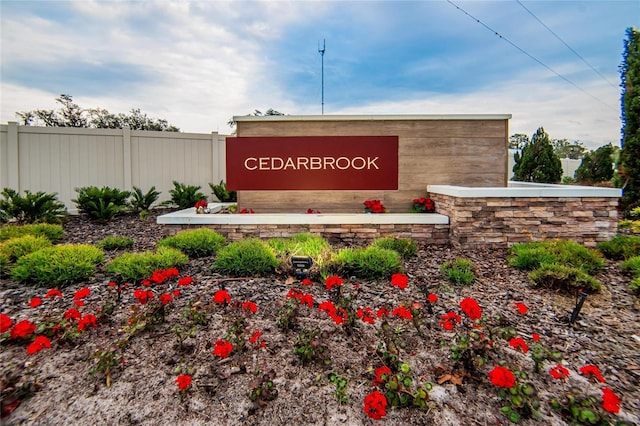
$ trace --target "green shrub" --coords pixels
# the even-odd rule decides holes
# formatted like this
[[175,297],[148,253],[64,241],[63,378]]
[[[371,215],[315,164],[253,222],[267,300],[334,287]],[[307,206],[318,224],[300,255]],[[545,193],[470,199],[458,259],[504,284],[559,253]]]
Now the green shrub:
[[155,270],[161,270],[184,265],[188,262],[188,257],[180,251],[169,247],[158,247],[155,252],[148,251],[141,253],[124,253],[113,259],[107,267],[107,272],[115,279],[125,282],[138,282],[152,275]]
[[456,285],[469,285],[475,280],[474,267],[473,263],[467,259],[458,258],[451,261],[446,262],[440,266],[440,270],[447,280]]
[[274,251],[264,242],[255,238],[249,238],[233,242],[218,251],[215,261],[213,262],[212,269],[218,272],[228,274],[234,276],[252,276],[261,275],[273,271],[278,264]]
[[292,256],[307,256],[312,258],[314,263],[311,269],[317,272],[328,260],[331,256],[331,247],[327,240],[319,236],[309,233],[302,233],[286,238],[275,238],[271,239],[266,243],[274,250],[279,261],[279,269],[286,272],[293,272],[291,261]]
[[623,260],[631,257],[640,255],[640,236],[635,236],[617,235],[609,241],[599,243],[597,247],[607,258],[615,260]]
[[13,238],[20,237],[26,235],[41,236],[45,237],[54,244],[58,242],[64,235],[64,231],[62,226],[53,224],[28,224],[24,225],[8,225],[0,227],[0,241],[4,241]]
[[530,280],[537,286],[564,289],[572,292],[579,289],[586,291],[600,291],[602,287],[601,283],[593,277],[589,275],[580,268],[554,263],[545,263],[535,270],[529,273]]
[[162,246],[171,247],[179,250],[191,257],[196,258],[213,255],[224,246],[226,241],[223,236],[209,229],[203,228],[201,229],[189,230],[181,232],[173,236],[168,237],[159,241],[157,245]]
[[133,190],[131,193],[131,199],[129,204],[131,211],[138,213],[145,211],[148,211],[151,205],[159,199],[160,192],[156,191],[155,186],[152,186],[147,193],[143,193],[141,189],[133,185]]
[[9,188],[5,188],[1,193],[4,199],[0,201],[0,217],[4,223],[11,219],[15,219],[19,224],[28,223],[60,223],[62,218],[66,215],[66,207],[62,202],[58,201],[56,193],[48,193],[40,192],[32,193],[26,189],[24,197],[20,196],[18,192]]
[[635,293],[640,293],[640,276],[635,278],[630,282],[629,287],[630,290]]
[[401,272],[402,268],[402,261],[400,256],[396,251],[373,246],[363,248],[345,248],[340,250],[332,257],[327,269],[333,274],[343,276],[354,276],[364,279],[384,279],[388,278],[395,273]]
[[510,254],[508,261],[511,266],[524,270],[532,270],[538,268],[543,264],[548,263],[554,263],[579,268],[588,274],[592,273],[600,269],[604,266],[604,260],[598,251],[587,248],[573,241],[559,240],[516,244],[511,247],[509,252]]
[[12,271],[12,276],[15,281],[21,283],[30,282],[39,287],[61,287],[92,278],[95,274],[96,266],[103,261],[103,251],[91,245],[77,245],[67,244],[54,246],[42,249],[27,255],[19,259]]
[[407,259],[413,256],[417,253],[417,245],[413,240],[393,237],[383,237],[375,240],[372,245],[380,248],[393,250],[397,252],[402,258]]
[[96,243],[96,246],[106,251],[121,250],[131,249],[134,245],[134,241],[130,237],[122,236],[108,236]]
[[129,191],[122,191],[115,188],[106,187],[99,188],[95,186],[79,188],[74,189],[78,194],[77,198],[72,200],[76,205],[80,213],[87,214],[90,219],[105,223],[112,220],[118,214],[126,209],[128,205],[128,199],[131,194]]
[[0,277],[1,277],[6,274],[9,268],[11,261],[10,263],[9,257],[1,252],[0,253]]
[[200,192],[201,186],[188,186],[173,180],[174,188],[169,191],[171,197],[170,201],[162,203],[165,205],[174,205],[181,209],[184,209],[194,207],[196,203],[201,200],[206,200],[206,196]]
[[215,185],[208,183],[212,191],[214,196],[221,202],[237,202],[237,195],[236,191],[228,191],[225,183],[222,179],[219,184]]
[[622,270],[630,274],[634,277],[640,277],[640,256],[637,256],[629,258],[620,265]]
[[3,255],[10,263],[14,263],[20,258],[26,255],[46,247],[50,247],[52,244],[46,237],[42,236],[25,235],[25,236],[10,239],[0,243],[0,255]]

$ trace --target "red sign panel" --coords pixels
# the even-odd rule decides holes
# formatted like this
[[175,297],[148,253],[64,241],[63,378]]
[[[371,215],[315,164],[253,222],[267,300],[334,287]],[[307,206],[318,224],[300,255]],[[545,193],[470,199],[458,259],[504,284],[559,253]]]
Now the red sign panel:
[[398,190],[398,136],[301,136],[299,137],[227,137],[226,142],[226,167],[227,187],[231,190]]

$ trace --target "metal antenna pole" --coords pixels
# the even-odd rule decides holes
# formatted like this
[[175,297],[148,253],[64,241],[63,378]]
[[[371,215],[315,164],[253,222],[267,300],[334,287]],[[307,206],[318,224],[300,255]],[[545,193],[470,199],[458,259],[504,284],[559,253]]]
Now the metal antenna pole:
[[321,49],[318,41],[318,51],[321,55],[321,86],[322,90],[321,95],[322,115],[324,115],[324,63],[325,43],[326,39],[323,39],[323,45]]

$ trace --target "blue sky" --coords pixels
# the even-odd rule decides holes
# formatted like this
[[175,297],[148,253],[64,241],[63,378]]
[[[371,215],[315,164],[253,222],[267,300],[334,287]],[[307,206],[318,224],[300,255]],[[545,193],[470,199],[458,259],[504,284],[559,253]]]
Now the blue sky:
[[69,93],[81,107],[100,107],[116,113],[138,108],[153,117],[163,118],[187,132],[232,132],[227,123],[230,117],[273,108],[287,114],[321,114],[321,62],[317,42],[327,39],[324,60],[324,114],[513,114],[509,132],[530,134],[543,125],[552,138],[579,140],[592,149],[608,142],[620,143],[620,93],[618,68],[621,62],[625,28],[640,25],[640,1],[304,1],[286,2],[264,1],[1,1],[0,123],[16,120],[15,111],[55,107],[54,97]]

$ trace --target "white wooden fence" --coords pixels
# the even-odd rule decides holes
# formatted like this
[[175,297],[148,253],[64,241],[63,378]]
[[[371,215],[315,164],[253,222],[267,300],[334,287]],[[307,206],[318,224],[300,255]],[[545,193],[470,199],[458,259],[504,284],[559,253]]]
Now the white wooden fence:
[[76,196],[75,188],[94,185],[100,187],[107,186],[130,191],[134,185],[146,192],[153,185],[161,194],[158,202],[170,199],[169,190],[173,188],[172,180],[189,185],[200,185],[203,193],[213,199],[208,182],[216,184],[226,178],[225,137],[216,132],[208,134],[144,131],[125,129],[98,129],[19,126],[13,122],[0,126],[0,188],[10,188],[21,192],[25,190],[57,193],[59,200],[65,204],[71,213],[77,208],[72,201]]

